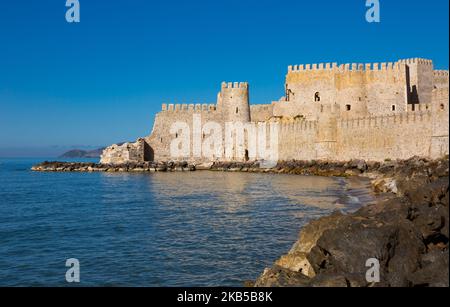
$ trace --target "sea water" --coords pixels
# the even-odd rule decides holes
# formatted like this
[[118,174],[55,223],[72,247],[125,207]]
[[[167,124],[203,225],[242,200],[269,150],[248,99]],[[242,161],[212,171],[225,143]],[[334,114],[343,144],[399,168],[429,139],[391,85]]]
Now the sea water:
[[241,286],[245,280],[253,280],[267,267],[288,250],[297,239],[300,228],[310,220],[329,214],[335,210],[353,211],[372,198],[365,185],[349,191],[346,179],[338,178],[273,174],[211,172],[203,171],[180,173],[49,173],[31,172],[30,167],[44,159],[0,159],[0,286],[74,286],[66,282],[66,259],[74,258],[80,262],[80,286]]

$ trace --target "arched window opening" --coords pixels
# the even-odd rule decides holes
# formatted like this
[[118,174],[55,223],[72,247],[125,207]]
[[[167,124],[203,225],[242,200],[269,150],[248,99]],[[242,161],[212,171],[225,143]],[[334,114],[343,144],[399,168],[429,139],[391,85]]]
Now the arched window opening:
[[316,92],[314,97],[314,101],[316,102],[320,102],[321,98],[320,100],[320,93],[318,92]]

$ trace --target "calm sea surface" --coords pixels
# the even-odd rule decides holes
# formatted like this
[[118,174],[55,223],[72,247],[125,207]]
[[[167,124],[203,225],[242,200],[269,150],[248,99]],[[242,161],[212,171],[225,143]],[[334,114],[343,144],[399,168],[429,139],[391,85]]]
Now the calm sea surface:
[[140,174],[70,173],[33,173],[29,167],[44,159],[0,159],[0,286],[70,286],[65,280],[67,258],[77,258],[80,263],[81,286],[241,286],[244,280],[254,279],[277,258],[288,251],[297,238],[299,229],[309,220],[328,214],[337,209],[354,211],[363,202],[370,201],[371,197],[363,184],[350,187],[345,179],[280,175],[209,172]]

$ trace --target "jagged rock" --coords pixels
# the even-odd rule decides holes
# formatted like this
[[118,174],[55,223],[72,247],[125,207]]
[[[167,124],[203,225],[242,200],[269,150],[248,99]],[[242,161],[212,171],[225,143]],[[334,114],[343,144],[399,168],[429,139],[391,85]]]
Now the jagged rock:
[[299,236],[300,239],[296,242],[290,251],[290,253],[309,253],[313,247],[317,245],[317,240],[321,237],[324,231],[330,229],[335,228],[339,222],[344,216],[339,211],[335,211],[334,213],[329,216],[323,217],[322,219],[314,220],[304,226]]
[[396,194],[398,193],[397,182],[394,178],[378,178],[380,179],[375,179],[372,183],[375,192],[384,193],[392,192],[392,193]]
[[341,275],[337,274],[322,274],[310,281],[310,286],[313,287],[336,287],[341,288],[350,286],[349,282],[347,278]]
[[281,287],[279,286],[288,287],[296,287],[309,286],[310,278],[309,278],[301,273],[295,272],[275,265],[274,267],[265,270],[263,274],[257,279],[254,285],[256,287]]
[[[300,286],[317,287],[332,286],[336,287],[403,286],[448,286],[449,199],[448,170],[448,159],[433,161],[416,157],[406,161],[388,161],[382,164],[367,164],[367,170],[377,170],[373,184],[375,190],[392,193],[390,198],[364,207],[349,215],[344,215],[337,213],[311,222],[304,227],[300,234],[299,239],[288,254],[280,258],[273,267],[266,270],[257,281],[256,286]],[[380,260],[381,283],[369,283],[364,276],[367,271],[366,262],[370,257]],[[305,256],[314,273],[314,277],[301,269],[305,266]],[[355,168],[355,161],[343,165],[343,169]],[[319,167],[317,171],[338,169],[336,164],[327,168]]]
[[281,267],[292,271],[301,273],[309,277],[314,277],[315,273],[313,268],[309,262],[307,258],[307,254],[302,252],[293,252],[283,256],[274,263]]
[[410,275],[410,286],[420,286],[443,287],[449,287],[449,250],[443,251],[434,250],[424,255],[421,260],[421,264],[419,269]]
[[355,168],[361,172],[362,172],[366,171],[368,167],[367,166],[366,162],[363,160],[354,160],[350,162],[350,167]]
[[208,162],[210,163],[203,163],[195,165],[196,170],[208,170],[212,168],[210,167],[212,167],[214,163],[212,162]]

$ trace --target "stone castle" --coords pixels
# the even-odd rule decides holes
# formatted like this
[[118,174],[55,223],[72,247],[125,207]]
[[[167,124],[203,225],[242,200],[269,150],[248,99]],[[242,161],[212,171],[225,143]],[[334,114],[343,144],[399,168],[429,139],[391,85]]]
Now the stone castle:
[[[264,123],[277,124],[278,160],[318,160],[345,161],[353,159],[362,159],[370,161],[383,161],[387,159],[405,159],[415,156],[438,158],[449,154],[449,71],[434,70],[432,60],[413,58],[390,63],[360,64],[341,64],[333,63],[289,66],[285,83],[285,96],[270,104],[250,105],[248,83],[222,83],[216,104],[162,104],[162,111],[157,114],[151,134],[132,143],[110,146],[102,153],[101,162],[113,164],[132,162],[180,160],[205,162],[196,153],[195,139],[204,140],[212,130],[202,130],[201,135],[188,136],[190,147],[184,157],[171,156],[170,143],[181,136],[171,128],[174,123],[182,122],[195,131],[195,118],[201,119],[201,123],[210,122],[220,123],[221,129],[226,130],[225,123],[259,124]],[[231,153],[220,155],[209,160],[235,161],[256,160],[258,156],[249,157],[248,152],[253,144],[246,141],[244,150],[236,150]]]

